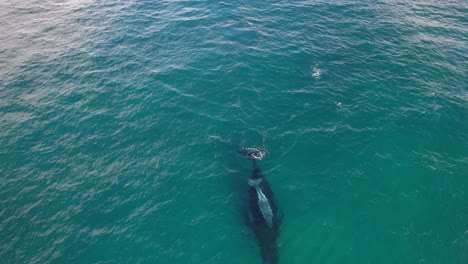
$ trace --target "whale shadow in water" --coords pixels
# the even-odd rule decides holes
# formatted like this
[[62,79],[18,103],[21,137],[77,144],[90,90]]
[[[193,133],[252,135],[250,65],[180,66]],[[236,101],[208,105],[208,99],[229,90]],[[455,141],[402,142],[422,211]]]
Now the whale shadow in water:
[[264,264],[277,264],[279,261],[279,249],[277,241],[279,234],[279,230],[281,218],[274,200],[274,196],[270,186],[257,164],[257,161],[264,157],[265,152],[260,149],[252,149],[254,148],[241,150],[240,153],[252,160],[253,166],[253,171],[250,179],[248,188],[250,209],[249,224],[253,231],[258,241],[260,247],[262,259]]

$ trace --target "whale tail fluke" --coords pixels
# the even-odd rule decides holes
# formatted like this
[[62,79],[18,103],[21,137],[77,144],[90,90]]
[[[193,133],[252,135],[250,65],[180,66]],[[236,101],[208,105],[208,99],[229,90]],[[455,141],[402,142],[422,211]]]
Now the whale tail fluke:
[[239,153],[250,159],[255,160],[261,160],[265,156],[267,152],[265,148],[264,147],[260,148],[252,147],[248,147],[244,148],[243,147],[240,151],[239,149]]

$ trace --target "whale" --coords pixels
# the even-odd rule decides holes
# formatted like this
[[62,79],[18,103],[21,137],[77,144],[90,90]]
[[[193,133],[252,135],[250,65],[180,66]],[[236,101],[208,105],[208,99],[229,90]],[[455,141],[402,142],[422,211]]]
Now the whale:
[[250,148],[248,149],[243,149],[240,153],[252,160],[253,166],[253,170],[248,182],[249,206],[249,213],[248,222],[256,237],[259,245],[262,259],[264,264],[275,264],[279,263],[279,248],[277,240],[279,236],[280,218],[278,212],[278,208],[275,202],[272,190],[269,184],[258,165],[256,160],[261,160],[266,153],[263,149]]

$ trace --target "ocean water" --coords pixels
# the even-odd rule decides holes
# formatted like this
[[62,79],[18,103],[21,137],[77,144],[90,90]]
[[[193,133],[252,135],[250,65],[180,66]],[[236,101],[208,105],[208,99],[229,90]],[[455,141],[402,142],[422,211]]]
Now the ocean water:
[[279,239],[280,263],[468,263],[468,2],[463,0],[289,1],[178,1],[6,0],[0,2],[0,263],[261,263],[259,247],[245,219],[250,162],[236,152],[243,146],[265,146],[269,153],[259,163],[274,192],[283,217]]

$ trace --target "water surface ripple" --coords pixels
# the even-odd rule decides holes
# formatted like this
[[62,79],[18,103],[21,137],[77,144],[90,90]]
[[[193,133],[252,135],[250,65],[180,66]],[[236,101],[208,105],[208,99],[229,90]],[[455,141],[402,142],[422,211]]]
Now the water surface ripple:
[[0,263],[261,263],[261,258],[255,237],[244,219],[250,163],[235,153],[239,146],[265,145],[270,153],[260,162],[284,217],[280,238],[280,263],[468,263],[468,100],[467,81],[468,5],[466,1],[379,0],[375,1],[275,1],[119,1],[24,1],[13,0],[0,2],[0,237]]

